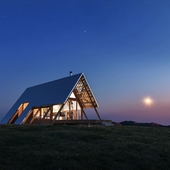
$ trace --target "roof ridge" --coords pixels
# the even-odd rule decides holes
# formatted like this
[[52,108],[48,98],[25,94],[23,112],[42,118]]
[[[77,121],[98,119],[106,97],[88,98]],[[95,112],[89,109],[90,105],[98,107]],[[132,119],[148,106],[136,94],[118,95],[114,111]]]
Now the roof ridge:
[[83,73],[80,73],[70,76],[65,77],[54,80],[44,83],[39,84],[26,88],[27,89],[33,88],[34,87],[43,85],[57,81],[58,81],[69,78],[74,77],[79,75],[83,75]]

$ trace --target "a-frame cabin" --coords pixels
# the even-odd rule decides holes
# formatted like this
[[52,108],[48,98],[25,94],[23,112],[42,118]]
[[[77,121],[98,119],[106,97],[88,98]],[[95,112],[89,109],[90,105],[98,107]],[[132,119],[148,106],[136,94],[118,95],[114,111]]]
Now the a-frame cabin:
[[25,91],[13,106],[2,120],[0,124],[53,124],[57,122],[65,121],[82,120],[89,120],[85,112],[84,108],[94,108],[95,111],[99,120],[101,120],[100,116],[97,110],[98,104],[83,73],[82,73],[67,77],[50,82],[31,87],[26,89]]

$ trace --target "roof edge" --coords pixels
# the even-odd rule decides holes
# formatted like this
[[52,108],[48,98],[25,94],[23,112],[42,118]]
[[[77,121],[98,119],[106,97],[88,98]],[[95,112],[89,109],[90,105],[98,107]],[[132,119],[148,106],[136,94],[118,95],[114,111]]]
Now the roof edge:
[[42,85],[50,83],[64,79],[68,78],[69,77],[77,76],[78,75],[82,75],[84,73],[79,73],[71,76],[69,76],[62,78],[54,80],[44,83],[39,84],[26,88],[26,90],[30,88],[36,87]]
[[[71,93],[74,89],[80,79],[82,75],[85,75],[83,73],[79,73],[80,75],[75,84],[68,95],[65,101],[63,102],[66,103],[66,102],[71,94]],[[77,73],[76,75],[78,75]]]

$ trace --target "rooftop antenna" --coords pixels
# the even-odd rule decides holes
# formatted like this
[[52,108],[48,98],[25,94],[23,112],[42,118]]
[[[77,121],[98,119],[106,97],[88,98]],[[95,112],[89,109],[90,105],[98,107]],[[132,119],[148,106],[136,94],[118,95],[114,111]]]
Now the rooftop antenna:
[[69,75],[72,76],[72,71],[71,72],[70,70]]

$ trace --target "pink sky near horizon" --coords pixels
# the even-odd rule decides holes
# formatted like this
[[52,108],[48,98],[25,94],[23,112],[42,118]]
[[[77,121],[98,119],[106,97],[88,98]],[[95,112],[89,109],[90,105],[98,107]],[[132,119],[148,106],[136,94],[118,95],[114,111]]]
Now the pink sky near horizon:
[[144,105],[141,101],[141,104],[138,106],[131,104],[127,105],[123,104],[115,105],[113,103],[112,107],[106,108],[102,107],[97,109],[100,111],[101,117],[102,117],[113,120],[113,121],[118,122],[124,121],[126,120],[130,121],[143,122],[153,122],[158,123],[164,125],[170,125],[170,106],[168,103],[158,104],[154,104],[150,106],[148,106]]

